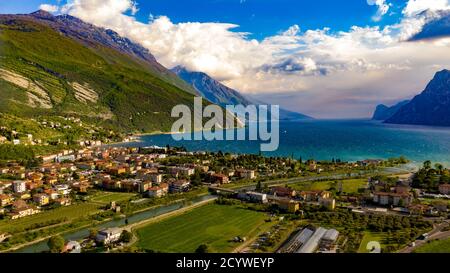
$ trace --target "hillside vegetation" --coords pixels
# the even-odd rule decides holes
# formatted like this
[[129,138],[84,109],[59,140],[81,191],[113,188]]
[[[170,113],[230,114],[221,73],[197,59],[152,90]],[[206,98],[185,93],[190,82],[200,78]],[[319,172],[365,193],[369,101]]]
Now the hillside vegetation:
[[56,31],[50,27],[31,17],[23,16],[1,15],[0,20],[0,112],[23,118],[62,116],[76,116],[86,122],[121,132],[138,132],[169,131],[173,120],[170,116],[171,108],[178,104],[193,105],[193,96],[190,90],[183,90],[166,81],[167,76],[161,76],[141,60],[99,43],[83,44]]

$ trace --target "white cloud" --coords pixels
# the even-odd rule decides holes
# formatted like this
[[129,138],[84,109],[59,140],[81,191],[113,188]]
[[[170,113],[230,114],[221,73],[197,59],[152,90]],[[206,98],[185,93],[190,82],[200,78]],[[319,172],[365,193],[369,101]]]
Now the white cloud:
[[[196,22],[174,23],[166,16],[150,17],[149,22],[143,23],[125,14],[137,6],[132,0],[74,0],[63,7],[63,11],[99,26],[110,28],[148,48],[162,64],[169,68],[181,64],[189,69],[205,72],[228,85],[245,93],[263,96],[270,94],[274,101],[289,106],[293,110],[306,109],[306,113],[321,116],[345,117],[353,115],[368,115],[372,107],[353,102],[359,100],[374,104],[388,100],[403,99],[419,92],[438,67],[445,68],[450,62],[450,43],[441,41],[409,43],[404,41],[421,30],[422,26],[429,20],[429,16],[415,14],[412,10],[418,10],[417,4],[408,3],[404,11],[405,17],[397,24],[384,27],[353,27],[347,31],[335,32],[327,28],[301,32],[300,26],[295,25],[283,32],[260,41],[249,39],[248,34],[233,31],[238,25],[221,23],[200,23]],[[316,111],[325,107],[334,113],[321,114]],[[376,4],[385,3],[385,1],[372,1]],[[279,97],[272,94],[290,94]],[[447,7],[438,5],[432,7],[437,8]],[[349,103],[342,107],[346,99]]]
[[414,16],[419,14],[424,11],[428,10],[430,11],[445,10],[449,10],[450,8],[450,0],[409,0],[406,6],[403,11],[403,13],[407,16]]
[[39,7],[39,9],[52,13],[55,13],[59,11],[59,6],[55,5],[45,4],[41,4]]
[[386,0],[367,0],[367,4],[373,6],[371,5],[376,5],[378,8],[377,13],[371,18],[375,21],[380,21],[384,15],[388,12],[390,8],[390,4],[387,3]]

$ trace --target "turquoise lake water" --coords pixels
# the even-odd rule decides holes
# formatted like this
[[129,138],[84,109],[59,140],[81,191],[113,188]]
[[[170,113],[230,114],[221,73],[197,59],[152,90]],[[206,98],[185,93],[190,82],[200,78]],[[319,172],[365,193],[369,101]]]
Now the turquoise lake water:
[[[370,158],[385,159],[392,157],[406,156],[410,160],[418,163],[429,160],[450,165],[450,128],[385,124],[378,122],[366,120],[311,120],[313,121],[280,122],[280,142],[279,149],[273,152],[262,153],[268,156],[293,156],[297,158],[323,160],[330,160],[335,157],[347,161],[356,161]],[[153,145],[164,146],[168,145],[175,146],[183,146],[192,151],[219,151],[235,153],[259,153],[260,147],[260,141],[177,141],[173,140],[171,135],[155,135],[151,136],[142,136],[140,142],[120,144],[126,146],[149,146]]]

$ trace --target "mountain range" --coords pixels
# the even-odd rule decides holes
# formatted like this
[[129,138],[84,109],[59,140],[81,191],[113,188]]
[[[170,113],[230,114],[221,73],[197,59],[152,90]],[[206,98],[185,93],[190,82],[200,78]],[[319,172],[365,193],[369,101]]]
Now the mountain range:
[[[181,66],[176,66],[171,70],[181,78],[194,87],[194,88],[200,95],[208,100],[212,103],[225,107],[228,105],[241,105],[246,106],[254,104],[256,105],[267,104],[262,102],[253,101],[245,97],[239,92],[224,85],[205,73],[201,72],[191,71]],[[279,117],[280,120],[296,120],[313,119],[306,115],[280,108]]]
[[403,106],[393,115],[385,121],[387,123],[421,125],[442,126],[450,126],[450,71],[445,68],[444,70],[437,72],[432,80],[428,84],[423,92],[415,97],[407,104]]
[[374,120],[382,120],[386,123],[399,124],[422,125],[439,126],[450,126],[450,71],[446,69],[437,72],[433,78],[428,84],[423,92],[416,96],[410,101],[403,101],[391,107],[388,107],[384,105],[378,105],[373,117]]
[[196,89],[159,63],[148,50],[111,30],[98,27],[68,15],[55,16],[42,10],[30,14],[16,15],[0,15],[0,105],[0,113],[4,113],[22,118],[28,118],[52,116],[76,116],[87,122],[124,132],[138,132],[169,131],[175,119],[171,117],[172,106],[183,104],[193,109],[193,97],[199,94]]
[[394,115],[400,108],[410,102],[408,101],[410,100],[404,100],[392,106],[387,106],[383,104],[378,105],[373,115],[372,120],[379,120],[383,121],[388,119]]

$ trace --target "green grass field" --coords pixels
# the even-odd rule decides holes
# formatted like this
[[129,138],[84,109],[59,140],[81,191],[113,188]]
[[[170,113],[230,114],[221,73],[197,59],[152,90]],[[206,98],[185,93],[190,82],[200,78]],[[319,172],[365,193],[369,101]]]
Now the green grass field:
[[175,253],[190,253],[195,251],[200,244],[208,244],[211,252],[216,252],[223,253],[230,252],[240,245],[231,241],[235,236],[248,237],[255,236],[271,223],[264,222],[268,215],[262,213],[248,210],[232,206],[218,205],[213,204],[200,207],[193,210],[146,226],[137,230],[137,234],[139,238],[137,246],[156,251]]
[[420,201],[424,204],[431,204],[435,202],[446,202],[449,206],[450,204],[450,200],[446,199],[441,199],[425,198],[420,198]]
[[368,243],[373,241],[376,242],[380,243],[380,245],[383,249],[384,246],[386,246],[386,240],[387,236],[385,233],[371,232],[366,232],[362,240],[359,248],[358,253],[368,253],[371,251],[367,249],[367,247]]
[[392,241],[392,239],[389,239],[389,234],[384,232],[366,232],[361,242],[359,249],[358,248],[358,253],[367,253],[371,252],[367,248],[368,243],[373,241],[379,243],[382,250],[386,251],[387,246],[397,249],[398,249],[402,246]]
[[450,253],[450,239],[445,239],[447,240],[437,240],[423,245],[417,248],[414,252],[417,253]]
[[360,188],[364,188],[367,183],[367,179],[350,179],[346,180],[341,180],[336,183],[336,181],[327,181],[305,182],[301,182],[294,184],[288,185],[298,191],[309,190],[328,190],[333,187],[337,189],[340,182],[342,183],[343,192],[348,193],[357,193]]
[[113,201],[117,202],[126,201],[135,196],[137,195],[133,193],[132,193],[110,192],[103,192],[98,194],[90,200],[92,201],[101,203],[108,204]]
[[90,203],[84,203],[82,204],[78,204],[66,207],[57,208],[34,215],[15,220],[11,220],[7,219],[0,221],[0,231],[5,232],[12,232],[25,229],[32,227],[37,224],[41,224],[49,221],[53,221],[65,218],[69,220],[75,219],[95,212],[99,210],[99,205]]

